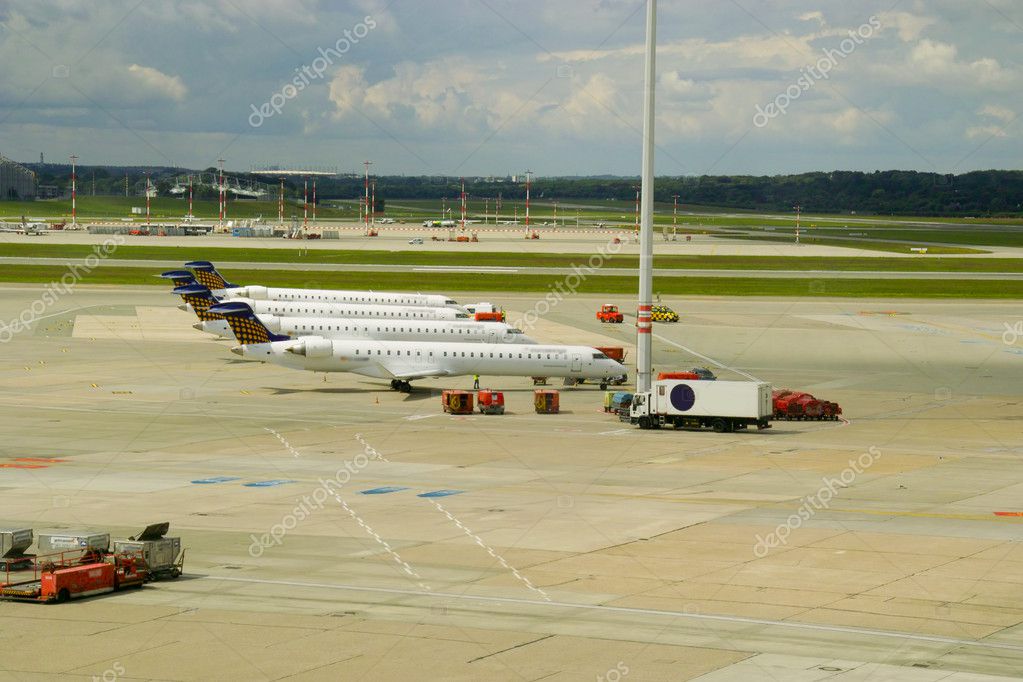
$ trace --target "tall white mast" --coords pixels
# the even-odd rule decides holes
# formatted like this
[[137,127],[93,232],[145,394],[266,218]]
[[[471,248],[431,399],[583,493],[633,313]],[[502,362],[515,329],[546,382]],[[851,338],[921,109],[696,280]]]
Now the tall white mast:
[[653,237],[652,217],[654,184],[654,97],[656,72],[655,57],[656,35],[656,0],[647,0],[644,119],[642,165],[639,288],[637,335],[637,393],[651,390],[652,359],[651,328]]

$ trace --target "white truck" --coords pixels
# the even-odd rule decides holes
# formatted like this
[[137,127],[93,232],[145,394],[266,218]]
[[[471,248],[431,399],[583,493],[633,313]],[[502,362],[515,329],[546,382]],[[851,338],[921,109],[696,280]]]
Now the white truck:
[[721,381],[664,379],[654,382],[650,392],[634,394],[627,420],[645,429],[673,426],[677,429],[713,428],[716,432],[728,432],[753,426],[761,429],[770,428],[769,421],[773,414],[772,387],[769,383],[746,381]]

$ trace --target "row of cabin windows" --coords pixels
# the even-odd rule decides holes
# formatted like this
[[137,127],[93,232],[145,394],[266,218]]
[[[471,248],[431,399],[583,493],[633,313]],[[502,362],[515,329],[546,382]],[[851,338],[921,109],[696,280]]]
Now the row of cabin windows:
[[[418,333],[423,333],[423,329],[418,327],[413,330],[412,328],[392,328],[386,327],[382,329],[378,325],[375,332],[406,332],[410,333],[414,331]],[[319,325],[318,331],[342,331],[340,325],[336,328],[332,325]],[[449,331],[459,334],[471,335],[475,332],[479,332],[480,330],[457,329]],[[317,325],[299,325],[301,331],[317,331]],[[431,333],[439,334],[445,331],[438,328],[434,328]],[[353,331],[349,325],[345,325],[343,331]],[[430,333],[431,329],[427,329],[425,333]]]
[[[490,351],[489,356],[490,359],[504,359],[506,354],[502,352],[495,353]],[[473,351],[468,351],[468,357],[466,351],[460,351],[460,357],[464,357],[477,358],[477,353]],[[530,353],[517,353],[517,359],[533,359],[534,354]],[[382,351],[377,349],[374,355],[379,356],[385,355],[392,356],[392,350]],[[374,352],[370,349],[361,354],[360,349],[356,349],[354,355],[362,355],[373,356]],[[512,353],[507,353],[507,359],[515,359],[516,354]],[[393,352],[393,356],[402,356],[403,352],[399,350]],[[451,357],[459,357],[459,351],[451,351]],[[479,352],[478,357],[482,359],[487,357],[487,353]],[[544,354],[538,352],[535,359],[543,359]],[[404,351],[404,356],[411,356],[413,351]],[[434,358],[434,351],[428,351],[428,357]],[[442,357],[449,357],[449,351],[442,352]],[[422,356],[421,350],[414,353],[418,357]],[[546,359],[551,359],[551,353],[546,353]]]
[[[296,294],[290,294],[282,297],[288,300],[303,300],[310,299],[314,300],[333,301],[366,302],[377,302],[380,297],[329,296],[300,296]],[[422,302],[422,299],[414,298],[402,298],[392,302],[400,304],[414,304]]]
[[[315,313],[326,314],[328,311],[316,309],[311,310],[300,308],[278,308],[272,312],[308,313],[311,312]],[[368,317],[369,315],[363,312],[355,311],[342,310],[340,314],[357,317],[362,316]],[[422,313],[407,313],[399,317],[409,318],[424,318],[427,316]],[[398,317],[397,313],[391,312],[378,317]]]

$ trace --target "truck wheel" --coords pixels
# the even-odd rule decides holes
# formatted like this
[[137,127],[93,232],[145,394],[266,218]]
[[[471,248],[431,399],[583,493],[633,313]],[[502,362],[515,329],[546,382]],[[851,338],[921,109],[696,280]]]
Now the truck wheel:
[[726,432],[727,428],[727,425],[724,419],[719,418],[712,421],[712,427],[715,432],[720,433]]
[[600,390],[606,390],[608,385],[606,382],[602,382],[601,384],[600,382]]
[[67,588],[62,588],[58,593],[56,599],[56,603],[63,603],[67,602],[70,598],[70,594]]
[[651,424],[650,423],[650,419],[645,416],[639,418],[639,427],[642,429],[649,429]]

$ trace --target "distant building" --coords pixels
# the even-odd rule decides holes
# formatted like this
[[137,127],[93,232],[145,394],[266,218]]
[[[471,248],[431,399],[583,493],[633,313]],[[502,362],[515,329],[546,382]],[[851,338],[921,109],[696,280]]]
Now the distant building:
[[62,194],[60,188],[56,185],[38,185],[37,188],[36,198],[41,199],[52,199],[59,198]]
[[0,155],[0,199],[12,200],[23,199],[34,199],[36,195],[36,177],[34,172],[15,162]]

